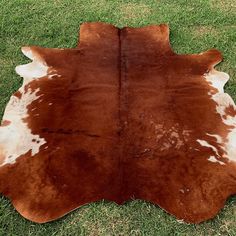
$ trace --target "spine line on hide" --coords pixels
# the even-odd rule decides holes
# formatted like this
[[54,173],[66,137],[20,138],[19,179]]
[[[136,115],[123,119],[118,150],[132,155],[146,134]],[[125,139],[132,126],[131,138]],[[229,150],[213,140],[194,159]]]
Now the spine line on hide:
[[124,172],[125,166],[125,160],[126,158],[125,153],[127,145],[126,146],[127,139],[128,115],[128,91],[127,64],[127,60],[125,47],[124,42],[125,44],[125,28],[123,29],[119,29],[118,31],[119,43],[119,129],[120,127],[119,134],[119,141],[120,147],[119,151],[120,151],[119,155],[120,185],[120,196],[122,196],[121,202],[123,202],[126,197],[126,188]]

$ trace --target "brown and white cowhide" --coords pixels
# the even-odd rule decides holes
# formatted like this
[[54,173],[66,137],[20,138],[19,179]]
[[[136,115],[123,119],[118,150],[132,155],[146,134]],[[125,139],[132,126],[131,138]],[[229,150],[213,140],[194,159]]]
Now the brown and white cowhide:
[[215,70],[214,66],[222,60],[221,52],[214,49],[199,54],[179,55],[170,48],[168,26],[163,24],[136,28],[127,27],[120,29],[108,24],[100,23],[85,23],[81,25],[79,46],[74,49],[55,49],[36,47],[23,47],[22,52],[33,62],[16,67],[16,72],[24,79],[21,88],[13,94],[6,108],[0,130],[0,192],[9,198],[19,213],[28,219],[37,222],[46,222],[56,219],[85,204],[103,199],[121,204],[130,199],[143,199],[158,205],[178,218],[188,222],[197,223],[214,217],[223,206],[227,198],[236,192],[236,107],[230,96],[224,92],[223,88],[229,77],[226,73]]

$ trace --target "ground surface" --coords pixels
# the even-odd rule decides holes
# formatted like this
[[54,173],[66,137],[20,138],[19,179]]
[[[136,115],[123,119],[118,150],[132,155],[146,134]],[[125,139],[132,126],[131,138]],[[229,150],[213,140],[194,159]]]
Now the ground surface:
[[[226,91],[236,100],[236,0],[230,0],[144,0],[140,1],[76,0],[53,0],[49,1],[43,0],[39,1],[33,0],[0,0],[0,114],[2,115],[6,104],[11,94],[19,88],[22,81],[15,73],[14,66],[28,62],[19,50],[22,45],[35,45],[49,47],[75,47],[77,43],[77,35],[80,23],[87,21],[100,21],[114,24],[119,27],[128,26],[138,27],[150,24],[169,23],[171,28],[171,43],[175,51],[179,53],[198,53],[213,47],[222,51],[224,55],[224,61],[216,69],[228,72],[231,78],[226,87]],[[192,225],[180,223],[174,218],[166,213],[158,207],[143,201],[131,201],[122,206],[118,206],[114,203],[100,202],[87,205],[54,222],[40,225],[25,220],[15,211],[8,200],[2,196],[0,200],[0,235],[137,235],[231,235],[236,235],[236,197],[231,197],[225,207],[215,219],[198,225]]]

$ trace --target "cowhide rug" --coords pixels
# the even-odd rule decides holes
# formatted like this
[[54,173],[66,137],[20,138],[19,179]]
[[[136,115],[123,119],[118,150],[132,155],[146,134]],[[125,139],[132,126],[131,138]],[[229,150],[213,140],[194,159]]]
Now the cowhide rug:
[[24,78],[22,87],[12,95],[6,107],[0,131],[0,192],[9,198],[18,212],[27,219],[37,222],[45,222],[54,220],[85,204],[104,199],[121,204],[131,199],[143,199],[158,205],[171,214],[187,222],[197,223],[214,217],[224,205],[227,198],[236,192],[236,107],[230,96],[224,92],[223,87],[229,77],[226,73],[215,70],[214,66],[222,60],[221,52],[214,49],[198,54],[181,55],[174,52],[171,48],[169,40],[169,27],[163,24],[136,28],[127,27],[119,29],[110,24],[98,23],[85,23],[81,25],[79,46],[74,49],[55,49],[32,46],[22,48],[22,52],[33,62],[16,67],[16,72]]

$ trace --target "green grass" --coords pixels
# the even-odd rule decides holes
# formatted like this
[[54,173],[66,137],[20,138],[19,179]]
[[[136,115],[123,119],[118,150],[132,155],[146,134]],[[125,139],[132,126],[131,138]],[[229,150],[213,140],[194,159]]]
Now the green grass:
[[[87,0],[53,0],[49,1],[43,0],[0,0],[0,115],[2,115],[6,104],[11,94],[19,88],[22,81],[14,72],[14,66],[27,62],[20,51],[20,47],[24,45],[35,45],[49,47],[76,47],[80,23],[87,21],[100,21],[114,24],[119,27],[128,26],[138,27],[150,24],[169,23],[171,28],[171,42],[175,51],[179,53],[197,53],[212,48],[217,48],[223,52],[224,60],[217,68],[228,73],[231,78],[226,87],[226,91],[236,100],[236,0],[230,0],[145,0],[137,1]],[[208,235],[236,235],[236,197],[231,197],[222,211],[213,219],[198,225],[184,224],[177,221],[158,207],[143,201],[131,201],[121,206],[108,202],[103,201],[86,205],[69,214],[61,219],[51,223],[41,224],[36,224],[26,220],[17,213],[6,198],[0,197],[0,235],[107,235]]]

